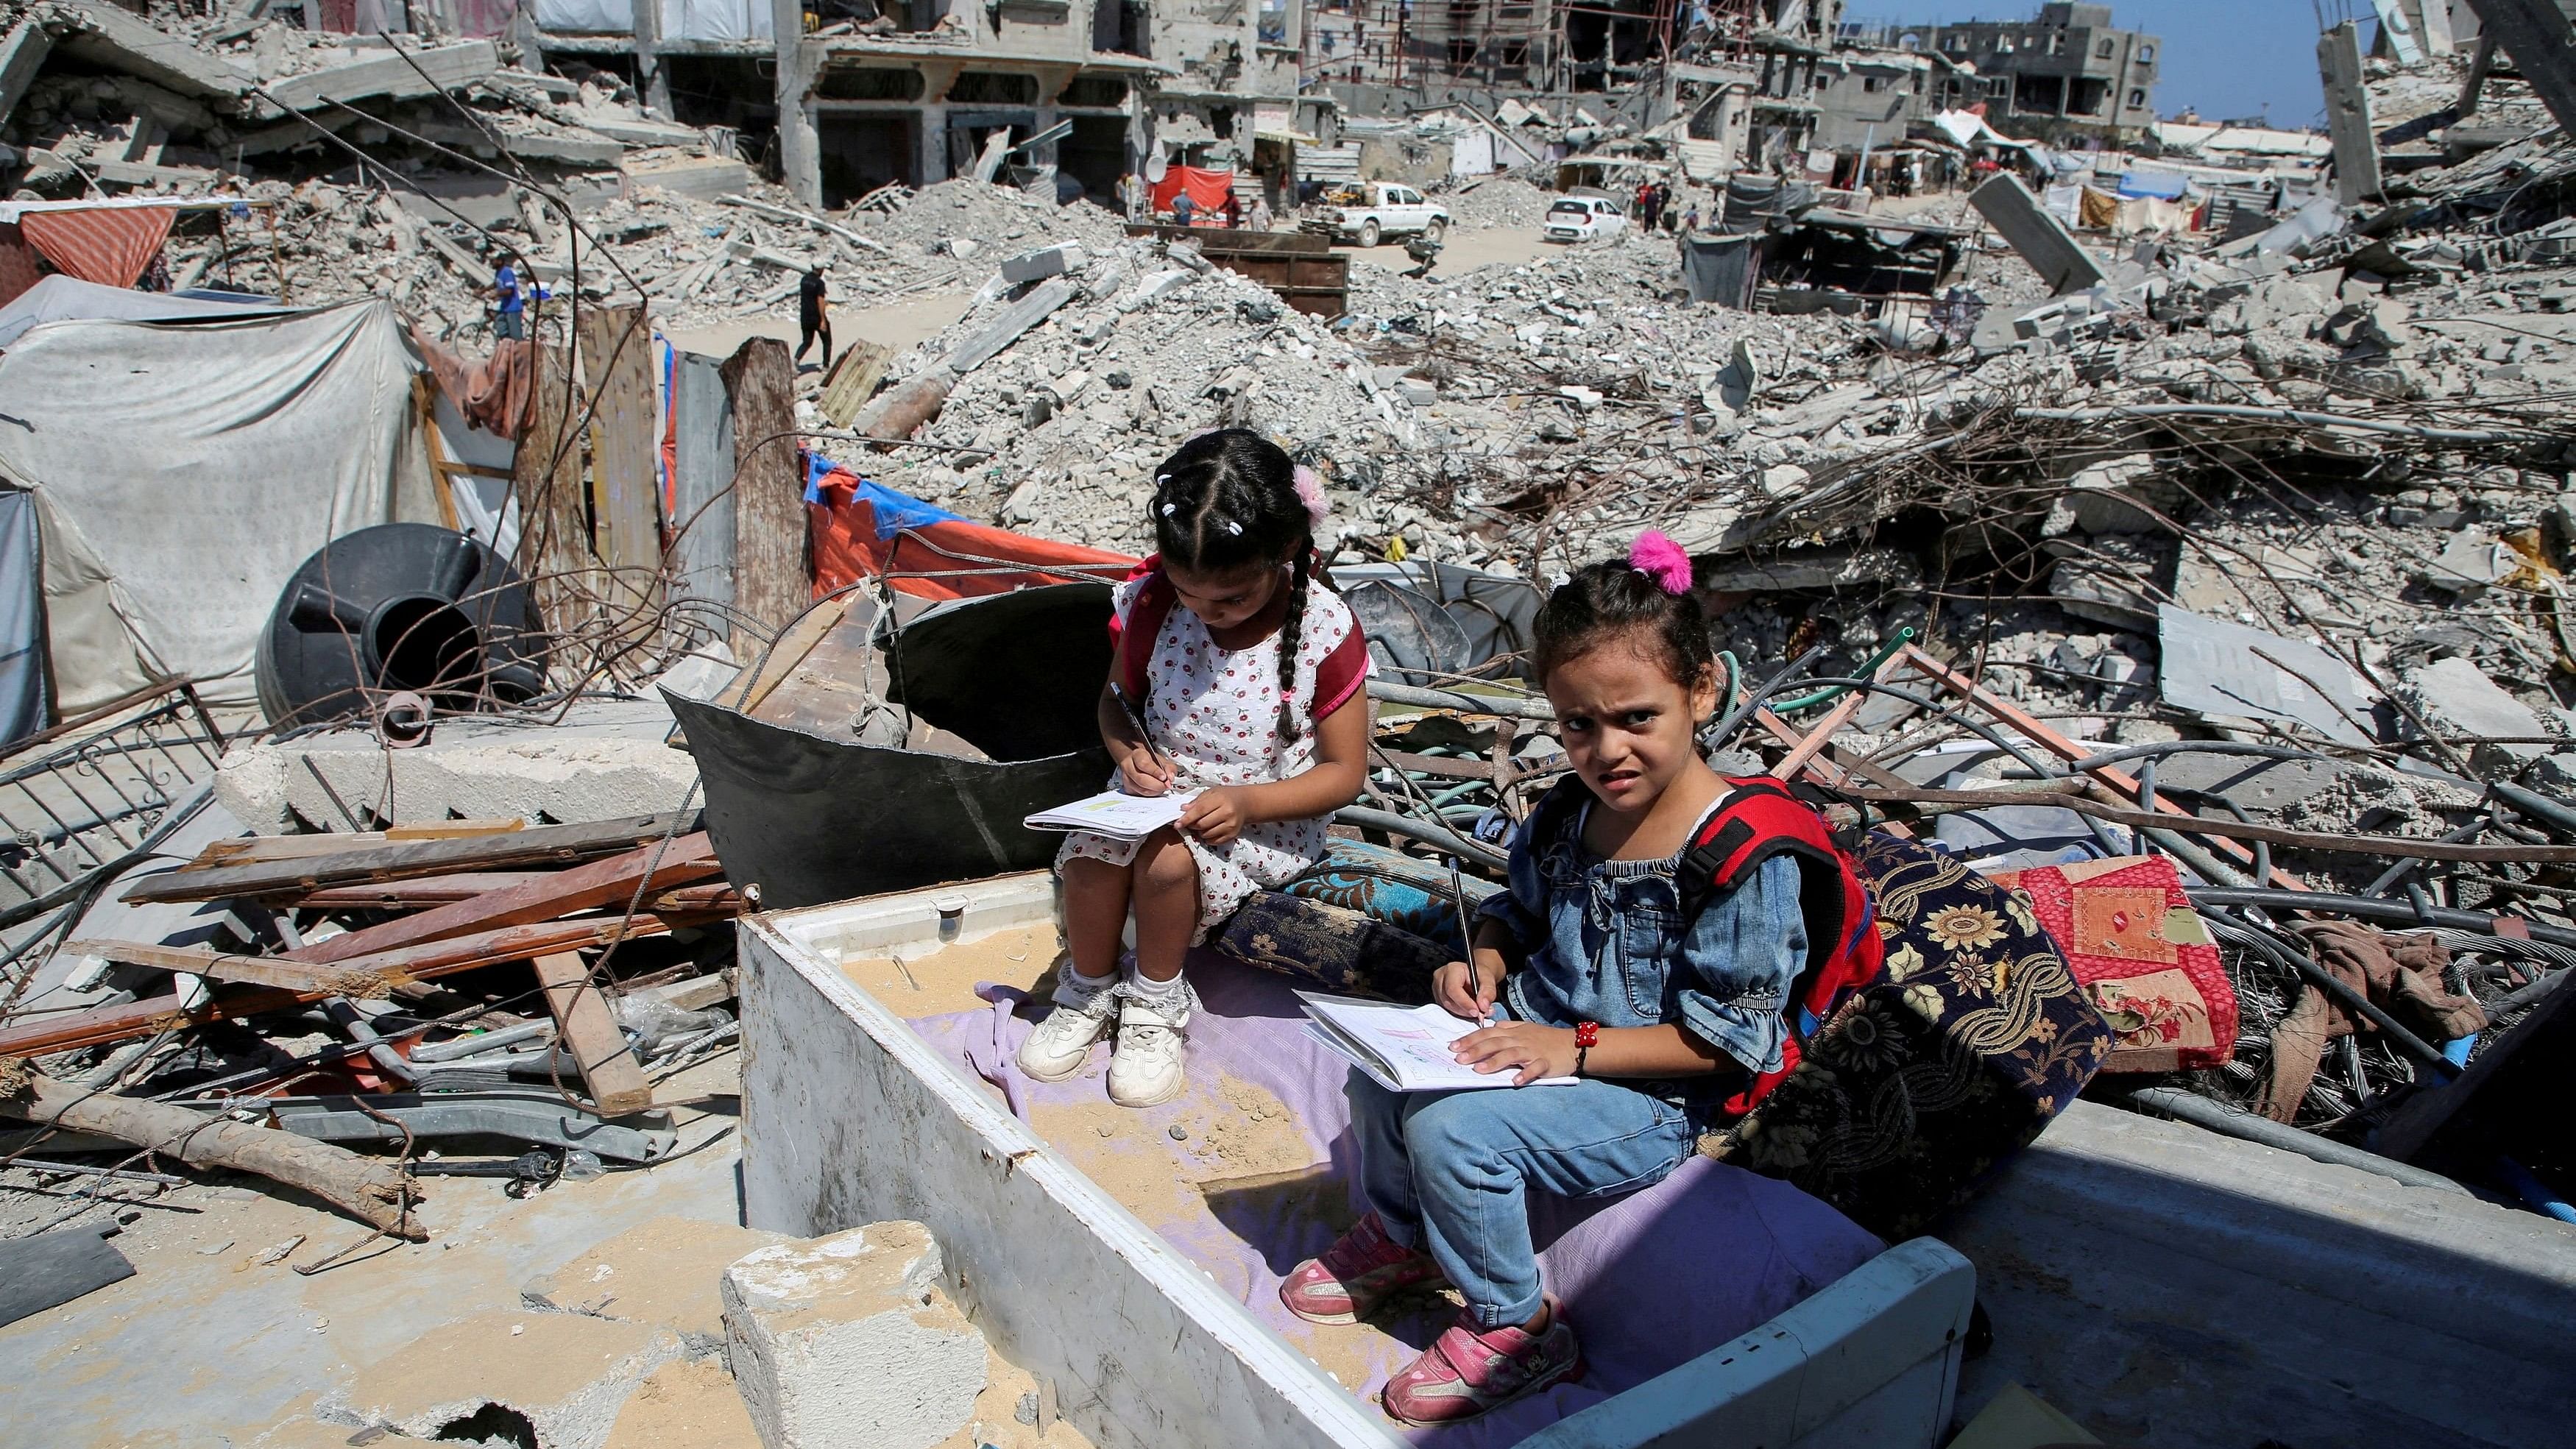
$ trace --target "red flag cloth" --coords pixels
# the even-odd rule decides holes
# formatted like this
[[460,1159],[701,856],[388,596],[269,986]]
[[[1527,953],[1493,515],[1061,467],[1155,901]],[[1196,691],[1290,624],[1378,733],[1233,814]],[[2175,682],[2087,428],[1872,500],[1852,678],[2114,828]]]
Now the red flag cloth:
[[36,254],[27,243],[20,227],[16,225],[0,225],[0,306],[4,306],[35,285],[43,276]]
[[1200,212],[1222,211],[1231,192],[1234,174],[1231,169],[1217,170],[1171,165],[1167,169],[1163,180],[1152,185],[1151,198],[1154,209],[1159,212],[1170,210],[1174,197],[1186,191]]
[[157,206],[26,212],[19,223],[26,238],[60,273],[97,284],[130,289],[159,254],[175,218],[175,208]]
[[816,599],[871,576],[887,575],[890,588],[918,598],[945,599],[1009,592],[1022,588],[1092,579],[1115,583],[1140,562],[1132,556],[1038,538],[968,521],[836,467],[822,467],[818,461],[809,474],[808,511]]

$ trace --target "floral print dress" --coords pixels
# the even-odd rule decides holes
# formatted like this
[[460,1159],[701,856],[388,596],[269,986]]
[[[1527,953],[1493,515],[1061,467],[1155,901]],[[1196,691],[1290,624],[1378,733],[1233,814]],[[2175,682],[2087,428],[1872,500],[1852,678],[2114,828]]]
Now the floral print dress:
[[[1185,607],[1172,607],[1156,634],[1146,668],[1144,711],[1153,742],[1174,763],[1177,791],[1270,783],[1294,777],[1313,767],[1317,676],[1326,659],[1358,639],[1357,621],[1341,598],[1310,580],[1298,638],[1291,696],[1297,738],[1283,741],[1278,734],[1279,634],[1237,651],[1218,647],[1197,615]],[[1198,867],[1200,914],[1193,940],[1199,943],[1257,891],[1276,888],[1312,868],[1325,852],[1326,820],[1318,818],[1253,823],[1221,850],[1184,835]],[[1132,863],[1139,845],[1077,830],[1060,847],[1056,865],[1085,856],[1122,866]],[[1145,580],[1139,577],[1117,586],[1112,607],[1123,628]]]

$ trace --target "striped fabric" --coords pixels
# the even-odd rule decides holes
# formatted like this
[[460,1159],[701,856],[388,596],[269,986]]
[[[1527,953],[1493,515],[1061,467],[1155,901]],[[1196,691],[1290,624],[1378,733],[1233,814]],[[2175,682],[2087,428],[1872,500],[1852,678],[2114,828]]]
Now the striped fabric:
[[20,227],[16,225],[0,225],[0,306],[4,306],[35,285],[44,275],[35,253],[28,245]]
[[61,273],[92,283],[130,289],[158,256],[175,218],[175,209],[166,207],[26,212],[20,224],[27,241]]

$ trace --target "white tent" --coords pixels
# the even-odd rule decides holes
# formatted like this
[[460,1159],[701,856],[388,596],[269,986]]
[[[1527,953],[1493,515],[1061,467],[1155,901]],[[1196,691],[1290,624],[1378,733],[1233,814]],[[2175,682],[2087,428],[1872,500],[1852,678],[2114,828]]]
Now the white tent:
[[86,319],[169,321],[214,318],[237,319],[281,310],[253,299],[235,302],[111,287],[59,274],[47,275],[6,305],[0,305],[0,349],[9,346],[40,322]]
[[193,677],[211,703],[253,703],[258,639],[289,575],[328,540],[358,528],[391,521],[439,521],[413,416],[412,378],[421,368],[388,302],[376,300],[254,319],[171,324],[94,319],[37,323],[0,357],[0,480],[34,491],[39,503],[50,656],[64,714],[104,702],[170,673]]

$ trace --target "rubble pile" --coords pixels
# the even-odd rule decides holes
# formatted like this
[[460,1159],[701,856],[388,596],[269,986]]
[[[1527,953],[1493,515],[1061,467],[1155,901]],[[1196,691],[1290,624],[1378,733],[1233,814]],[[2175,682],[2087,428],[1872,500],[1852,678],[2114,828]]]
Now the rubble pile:
[[1507,173],[1463,184],[1437,198],[1449,212],[1454,226],[1466,229],[1534,230],[1541,225],[1555,194],[1517,173]]

